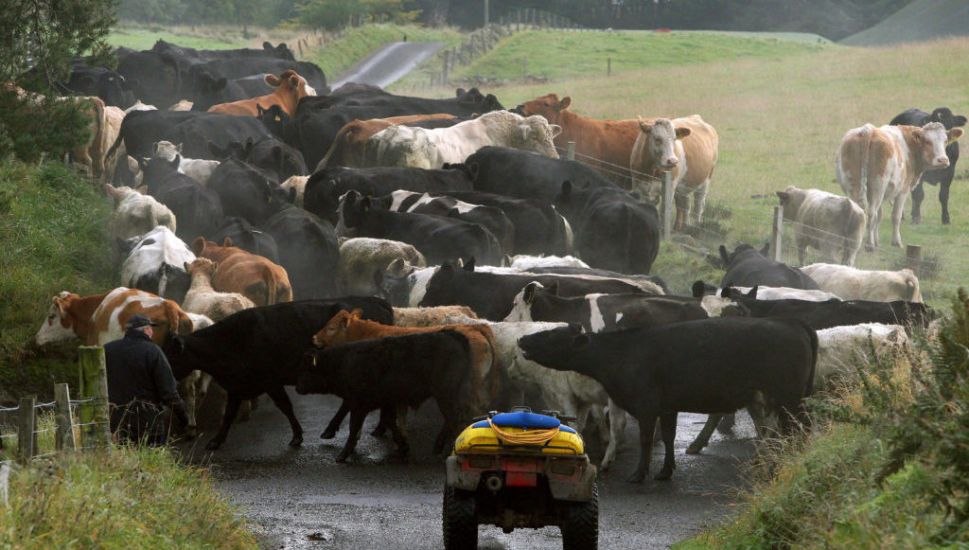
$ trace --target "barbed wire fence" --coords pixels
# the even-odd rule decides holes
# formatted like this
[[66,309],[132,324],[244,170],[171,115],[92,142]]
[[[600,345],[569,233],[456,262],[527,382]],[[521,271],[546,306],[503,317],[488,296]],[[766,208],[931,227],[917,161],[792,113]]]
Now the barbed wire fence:
[[111,439],[105,358],[103,348],[98,346],[81,346],[79,350],[79,399],[72,399],[70,389],[67,383],[54,384],[54,401],[38,403],[36,396],[22,397],[16,407],[0,407],[0,502],[5,507],[9,506],[9,479],[12,470],[35,462],[53,458],[60,453],[76,451],[91,451],[109,448]]

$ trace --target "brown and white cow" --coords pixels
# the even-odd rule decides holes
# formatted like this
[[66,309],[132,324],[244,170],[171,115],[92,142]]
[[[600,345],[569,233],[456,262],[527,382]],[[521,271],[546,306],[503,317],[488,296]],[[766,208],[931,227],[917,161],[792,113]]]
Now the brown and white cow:
[[843,137],[836,159],[836,176],[846,194],[864,209],[868,220],[866,240],[866,248],[871,251],[879,245],[878,227],[880,223],[883,203],[892,202],[893,237],[892,245],[902,247],[900,228],[906,199],[924,171],[946,168],[950,163],[945,151],[946,145],[962,136],[964,131],[960,128],[946,129],[941,123],[933,122],[922,127],[885,125],[879,128],[869,124],[848,131]]
[[153,334],[153,340],[158,345],[164,341],[169,331],[174,329],[177,334],[189,334],[193,329],[192,320],[175,302],[141,290],[118,287],[108,293],[83,297],[65,290],[52,298],[47,317],[35,336],[35,341],[39,345],[80,338],[85,345],[102,345],[123,337],[125,324],[130,317],[136,314],[142,314],[159,323]]
[[635,141],[629,162],[632,172],[643,177],[633,177],[633,190],[646,197],[647,201],[657,204],[660,199],[663,172],[672,172],[672,184],[675,191],[676,217],[674,228],[681,232],[691,211],[688,195],[693,194],[692,223],[699,224],[702,219],[706,195],[718,158],[719,136],[714,127],[704,121],[699,114],[673,119],[658,118],[651,120],[639,119],[638,124],[639,134]]
[[817,249],[827,263],[840,263],[850,266],[854,265],[864,235],[866,216],[862,208],[849,198],[816,189],[802,189],[789,185],[785,190],[776,192],[783,210],[784,219],[794,222],[795,241],[798,251],[799,264],[804,265],[806,248],[811,247]]
[[276,89],[272,93],[259,97],[215,105],[209,108],[209,112],[223,113],[241,116],[258,116],[260,107],[265,110],[274,105],[279,105],[289,116],[293,116],[300,99],[309,95],[313,95],[308,88],[307,80],[292,70],[286,70],[278,76],[271,74],[265,75],[265,83]]
[[453,119],[454,115],[443,113],[438,114],[428,114],[408,115],[376,119],[362,120],[357,119],[346,124],[338,132],[326,154],[316,166],[317,172],[330,164],[340,166],[366,166],[365,161],[366,146],[369,138],[395,124],[406,124],[428,120]]
[[212,287],[219,292],[235,292],[241,294],[258,306],[272,305],[293,300],[292,286],[285,269],[262,256],[256,255],[237,247],[232,246],[232,241],[227,237],[220,246],[199,236],[191,245],[196,256],[209,259],[215,262],[217,266],[211,278]]

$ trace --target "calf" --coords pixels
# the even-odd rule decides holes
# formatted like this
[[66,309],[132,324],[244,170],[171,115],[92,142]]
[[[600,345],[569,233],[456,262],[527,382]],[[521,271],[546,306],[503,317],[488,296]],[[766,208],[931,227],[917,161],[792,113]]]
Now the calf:
[[212,260],[218,264],[211,281],[215,289],[221,292],[237,292],[248,298],[256,305],[264,306],[293,300],[293,292],[286,270],[264,258],[233,246],[231,240],[225,239],[222,246],[199,237],[193,243],[193,250],[197,256]]
[[877,128],[870,124],[850,130],[843,137],[836,160],[836,176],[846,194],[863,208],[867,216],[866,248],[872,250],[878,246],[878,229],[881,219],[882,203],[892,202],[893,246],[902,247],[900,229],[905,200],[924,171],[947,168],[950,164],[944,147],[964,135],[961,127],[947,130],[940,122],[931,122],[921,127],[909,126],[884,126]]
[[183,268],[184,264],[194,261],[195,256],[185,243],[166,227],[160,226],[138,238],[122,265],[121,280],[123,285],[151,292],[165,298],[169,298],[179,303],[183,300],[191,282],[191,278]]
[[118,287],[107,293],[82,297],[64,290],[52,298],[47,317],[35,336],[35,343],[41,345],[78,338],[86,345],[102,345],[123,338],[125,324],[133,315],[142,314],[157,323],[153,337],[154,343],[162,343],[169,333],[185,334],[193,330],[192,320],[175,302],[141,290]]
[[313,300],[251,308],[238,312],[207,328],[191,334],[166,339],[162,347],[171,364],[175,376],[180,379],[198,370],[208,374],[227,392],[227,405],[220,430],[208,444],[207,449],[216,449],[224,442],[242,401],[254,399],[266,392],[289,420],[293,435],[289,445],[298,447],[302,442],[302,428],[295,416],[284,386],[296,384],[303,354],[312,348],[311,338],[335,313],[348,308],[362,307],[364,317],[387,323],[393,321],[390,307],[383,300],[372,298],[346,298],[332,301]]
[[[220,162],[216,160],[196,159],[181,157],[177,168],[178,172],[187,175],[201,185],[206,185],[211,177],[214,170],[219,166]],[[153,157],[163,159],[171,162],[177,157],[181,155],[181,144],[176,146],[170,142],[162,140],[154,144],[153,149]]]
[[159,226],[164,226],[173,232],[176,230],[176,217],[168,207],[150,196],[144,195],[128,187],[115,187],[105,184],[104,188],[107,195],[114,199],[115,206],[109,223],[111,236],[117,239],[124,240],[146,234]]
[[525,357],[553,369],[585,374],[599,381],[617,404],[636,418],[640,427],[640,458],[638,468],[629,481],[642,482],[648,470],[655,421],[660,418],[665,449],[664,467],[655,479],[669,479],[675,467],[673,455],[677,413],[681,411],[711,414],[733,412],[742,407],[755,407],[761,399],[768,409],[779,414],[782,433],[789,433],[793,427],[791,415],[805,421],[802,399],[811,395],[819,342],[814,331],[797,321],[734,318],[697,320],[649,329],[632,329],[594,334],[580,333],[578,327],[563,328],[525,336],[519,342]]
[[[345,446],[336,458],[337,462],[346,462],[358,441],[364,420],[371,410],[388,407],[416,407],[429,398],[434,398],[444,417],[441,442],[450,441],[475,414],[468,407],[469,398],[467,381],[472,361],[468,341],[462,333],[450,330],[429,333],[412,334],[362,341],[311,352],[308,364],[299,375],[296,386],[297,393],[332,393],[344,398],[344,407],[350,410],[350,432]],[[405,456],[408,451],[406,436],[392,423],[390,428],[400,453]]]
[[849,198],[815,189],[803,190],[790,185],[786,190],[776,192],[782,206],[785,219],[794,222],[795,241],[798,251],[799,264],[804,265],[805,252],[808,247],[816,248],[826,261],[833,263],[839,262],[846,265],[854,265],[861,243],[867,218],[865,212]]
[[846,266],[821,263],[816,263],[801,268],[801,270],[813,279],[822,289],[835,294],[847,300],[866,300],[880,302],[889,302],[899,300],[913,302],[922,302],[919,279],[910,268],[897,271],[864,270]]
[[748,244],[741,244],[730,254],[722,244],[719,248],[720,256],[726,271],[721,282],[721,286],[746,286],[751,287],[761,285],[801,289],[818,290],[818,285],[808,275],[783,263],[769,259],[766,255],[768,251],[768,244],[758,251]]
[[207,111],[242,116],[259,116],[259,109],[268,109],[273,105],[278,105],[288,116],[293,116],[300,99],[309,95],[307,81],[294,70],[286,70],[279,75],[267,74],[264,78],[266,84],[275,89],[272,93],[260,97],[215,105],[209,108]]
[[217,292],[212,285],[212,279],[217,267],[212,260],[205,258],[198,258],[190,263],[186,262],[184,266],[185,271],[191,276],[191,286],[184,298],[182,306],[186,311],[203,315],[215,321],[219,321],[238,311],[255,307],[255,303],[244,295],[233,292]]
[[[950,216],[948,208],[949,190],[955,174],[955,169],[959,156],[959,142],[952,142],[947,145],[945,151],[950,162],[947,168],[925,172],[912,190],[912,225],[921,223],[920,207],[924,197],[924,182],[933,185],[940,184],[939,195],[942,211],[942,224],[950,224]],[[947,130],[957,127],[966,126],[967,118],[961,115],[954,115],[948,107],[938,107],[930,114],[918,109],[910,109],[898,115],[890,121],[890,125],[908,125],[921,127],[931,122],[940,122]]]
[[349,238],[340,245],[339,284],[343,291],[352,295],[374,295],[381,292],[374,274],[384,272],[390,264],[398,260],[414,267],[426,267],[426,259],[416,248],[409,244],[393,240],[366,238]]

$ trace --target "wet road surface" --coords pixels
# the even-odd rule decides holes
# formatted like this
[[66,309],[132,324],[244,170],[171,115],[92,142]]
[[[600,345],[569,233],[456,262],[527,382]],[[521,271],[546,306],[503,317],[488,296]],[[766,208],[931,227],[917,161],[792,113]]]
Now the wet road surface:
[[444,44],[440,42],[394,42],[384,46],[340,76],[336,81],[330,84],[332,89],[337,89],[344,83],[353,82],[385,87],[400,79],[421,63],[436,53]]
[[[305,431],[303,447],[294,450],[287,447],[291,434],[285,418],[265,396],[248,421],[235,424],[221,450],[211,453],[203,450],[209,434],[181,447],[196,462],[210,466],[215,484],[243,514],[265,548],[294,549],[441,549],[441,506],[444,477],[443,458],[429,454],[441,417],[431,401],[409,417],[412,455],[407,465],[386,459],[394,449],[392,441],[368,435],[377,422],[377,413],[371,414],[350,464],[338,464],[333,461],[345,441],[348,419],[334,440],[320,440],[319,435],[340,402],[334,396],[300,396],[290,391],[298,417]],[[638,454],[638,429],[632,420],[614,466],[599,479],[601,549],[662,549],[705,528],[730,513],[736,490],[743,484],[737,467],[753,454],[752,428],[745,414],[739,414],[733,437],[715,434],[702,455],[684,455],[684,449],[699,431],[705,416],[680,414],[676,445],[677,468],[672,481],[660,482],[649,479],[640,486],[624,482],[633,471]],[[499,528],[482,526],[479,531],[479,549],[561,549],[561,539],[557,526],[538,530],[521,529],[505,535]],[[657,473],[662,463],[662,444],[655,446],[650,471]],[[602,457],[600,447],[589,440],[590,454],[595,461]]]

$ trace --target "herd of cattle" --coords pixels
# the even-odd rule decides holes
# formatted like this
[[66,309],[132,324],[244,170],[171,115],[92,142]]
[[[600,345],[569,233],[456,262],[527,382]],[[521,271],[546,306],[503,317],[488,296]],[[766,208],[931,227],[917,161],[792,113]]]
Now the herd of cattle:
[[[915,126],[862,127],[846,134],[838,159],[838,175],[850,198],[793,187],[778,193],[787,216],[799,222],[798,245],[817,247],[831,261],[794,269],[747,245],[719,249],[725,274],[719,288],[697,281],[690,296],[671,295],[666,282],[650,273],[659,248],[657,177],[670,170],[676,190],[677,228],[701,219],[718,152],[719,136],[700,116],[600,121],[568,111],[572,99],[549,94],[506,111],[494,96],[464,89],[448,100],[397,96],[373,87],[349,84],[331,92],[319,68],[296,60],[284,45],[257,50],[199,51],[160,42],[150,51],[119,50],[117,72],[78,63],[66,89],[95,96],[94,141],[101,156],[90,167],[116,205],[109,223],[120,253],[121,287],[90,297],[64,291],[53,298],[36,343],[78,338],[88,345],[120,339],[126,318],[141,312],[161,323],[154,337],[167,355],[191,410],[190,435],[195,429],[194,411],[213,380],[227,393],[222,424],[208,448],[219,448],[243,405],[267,393],[291,424],[293,447],[304,439],[285,386],[303,393],[333,393],[345,401],[321,437],[333,438],[349,413],[349,437],[337,460],[348,460],[369,411],[380,410],[379,433],[389,429],[401,453],[407,454],[406,412],[433,397],[445,419],[435,445],[439,451],[469,419],[494,407],[525,403],[575,414],[579,431],[594,424],[604,445],[603,469],[614,460],[628,412],[641,425],[641,456],[634,480],[646,476],[655,422],[659,421],[666,454],[659,479],[671,476],[677,410],[709,414],[711,418],[687,452],[700,452],[722,416],[746,407],[760,432],[787,431],[804,416],[802,399],[863,363],[906,350],[909,330],[927,328],[933,316],[923,304],[917,277],[910,271],[867,271],[851,267],[867,226],[869,245],[876,245],[880,203],[894,199],[896,228],[905,198],[924,170],[954,166],[944,148],[960,136],[965,119],[941,108]],[[607,177],[584,163],[560,159],[557,150],[572,141],[577,153],[625,168],[621,177]],[[844,237],[832,249],[826,232]]]

